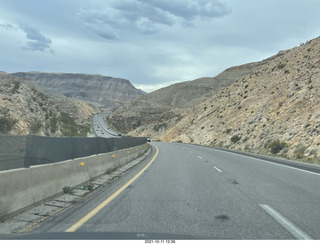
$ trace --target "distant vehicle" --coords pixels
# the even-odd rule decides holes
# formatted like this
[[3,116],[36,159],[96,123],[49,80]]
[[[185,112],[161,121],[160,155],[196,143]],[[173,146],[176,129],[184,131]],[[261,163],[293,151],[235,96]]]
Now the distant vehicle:
[[151,141],[149,136],[148,138],[147,136],[147,141],[150,142]]

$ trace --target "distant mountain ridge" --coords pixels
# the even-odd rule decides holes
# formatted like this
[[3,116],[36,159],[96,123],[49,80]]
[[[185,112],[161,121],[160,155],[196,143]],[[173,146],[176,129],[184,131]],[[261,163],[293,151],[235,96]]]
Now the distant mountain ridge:
[[74,99],[90,101],[100,104],[112,110],[126,104],[131,100],[136,98],[145,93],[132,85],[129,80],[94,74],[66,73],[56,73],[34,72],[18,72],[9,74],[12,76],[30,79],[38,83],[39,85],[60,93],[66,96]]

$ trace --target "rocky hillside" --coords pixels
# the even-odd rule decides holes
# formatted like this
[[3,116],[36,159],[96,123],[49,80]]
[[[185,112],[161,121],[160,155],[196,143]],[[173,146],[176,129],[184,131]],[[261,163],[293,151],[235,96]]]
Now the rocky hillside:
[[0,72],[0,134],[15,134],[24,135],[33,134],[47,136],[86,136],[91,127],[91,116],[101,111],[83,101],[75,101],[61,95],[53,97],[49,96],[42,87],[42,90],[31,80],[11,76],[4,72]]
[[211,93],[215,93],[249,74],[254,72],[259,69],[263,62],[261,63],[254,63],[230,68],[215,77],[210,77],[202,78],[192,81],[178,83],[158,90],[140,97],[127,105],[120,108],[111,115],[110,120],[113,124],[126,133],[142,126],[148,126],[153,125],[157,126],[163,122],[164,123],[169,125],[169,127],[177,123],[181,118],[182,112],[194,107],[207,100],[211,95]]
[[51,90],[56,91],[66,96],[74,99],[90,101],[100,104],[112,110],[127,103],[131,100],[145,93],[135,88],[128,80],[98,75],[81,74],[63,73],[53,73],[31,72],[19,72],[10,74],[13,76],[31,79],[37,82],[41,86],[45,87]]
[[[204,89],[203,95],[195,98],[191,96],[189,101],[185,99],[185,105],[180,105],[161,103],[158,99],[162,91],[157,91],[140,98],[127,107],[120,109],[113,114],[111,120],[114,125],[119,124],[133,135],[151,135],[151,138],[166,141],[175,141],[215,146],[261,153],[282,155],[286,157],[308,161],[319,161],[320,153],[320,37],[289,50],[283,51],[272,57],[261,62],[244,65],[228,69],[216,77],[224,77],[219,80],[215,78],[205,78],[212,81],[212,87],[218,87],[218,89]],[[193,88],[199,84],[198,80],[176,85],[188,90],[191,95]],[[167,107],[154,116],[155,112],[152,108]],[[143,111],[134,109],[135,103],[139,108],[143,107]],[[179,100],[183,101],[179,94],[173,101]],[[168,93],[173,87],[167,87]],[[159,104],[152,104],[153,99]],[[126,118],[130,121],[125,125]],[[181,92],[187,94],[186,90]]]

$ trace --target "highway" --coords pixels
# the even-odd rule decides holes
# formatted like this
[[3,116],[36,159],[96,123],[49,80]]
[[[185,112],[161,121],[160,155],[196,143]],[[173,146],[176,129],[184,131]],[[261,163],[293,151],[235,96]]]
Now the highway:
[[111,129],[105,122],[105,118],[109,116],[111,114],[109,113],[101,113],[103,114],[98,114],[93,116],[92,121],[93,130],[95,134],[95,136],[100,137],[108,138],[117,137],[121,137],[118,133]]
[[[117,179],[111,184],[96,192],[82,202],[49,219],[38,227],[33,229],[32,233],[55,232],[71,232],[75,235],[93,232],[113,233],[135,233],[143,239],[147,239],[143,233],[163,233],[170,239],[192,239],[250,239],[266,240],[273,239],[320,239],[320,173],[295,168],[259,159],[215,149],[193,145],[173,143],[152,142],[153,151],[146,159],[123,176]],[[121,234],[115,237],[121,239]],[[172,237],[171,234],[180,236]]]

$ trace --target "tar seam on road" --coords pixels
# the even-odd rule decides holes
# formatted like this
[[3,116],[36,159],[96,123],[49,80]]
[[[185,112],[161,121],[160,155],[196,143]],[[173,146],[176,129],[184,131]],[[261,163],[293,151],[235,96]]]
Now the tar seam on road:
[[103,202],[85,216],[73,225],[66,230],[65,232],[74,232],[78,229],[89,220],[102,209],[106,206],[114,199],[137,179],[153,162],[157,156],[159,151],[157,147],[155,145],[156,151],[156,153],[149,163],[136,175],[130,180],[125,184],[118,190],[109,197]]
[[296,238],[300,240],[313,240],[313,238],[311,237],[306,233],[297,227],[292,223],[275,210],[269,206],[264,204],[260,204],[260,206],[280,224],[289,232]]

